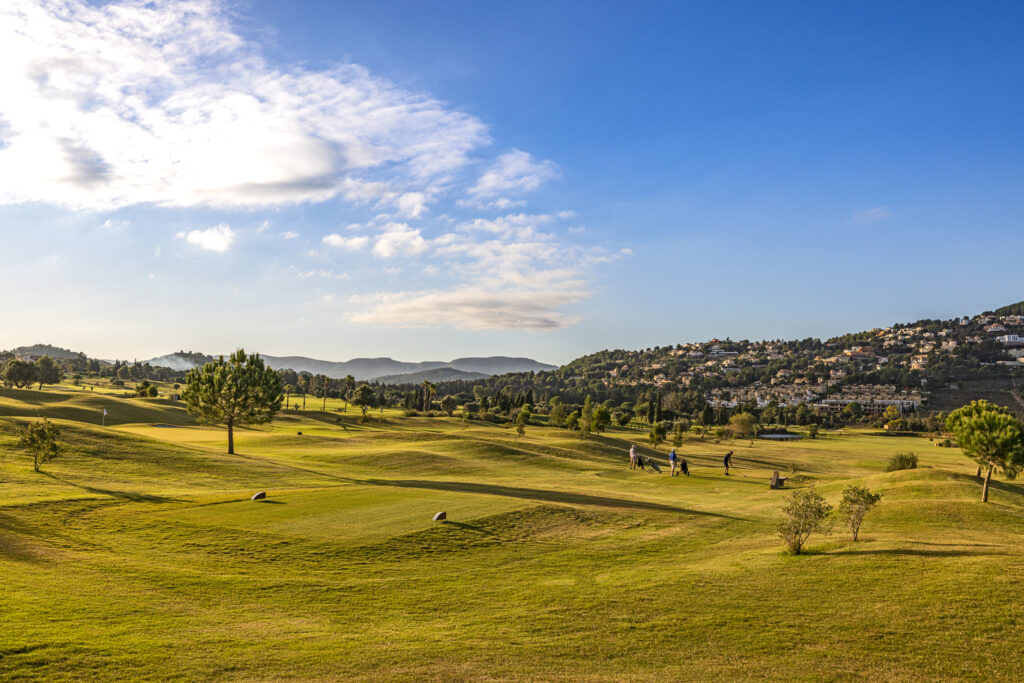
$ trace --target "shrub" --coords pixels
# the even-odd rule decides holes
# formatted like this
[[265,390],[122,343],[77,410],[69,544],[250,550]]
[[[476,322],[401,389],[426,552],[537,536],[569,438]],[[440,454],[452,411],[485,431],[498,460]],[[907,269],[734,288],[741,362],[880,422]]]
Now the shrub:
[[406,417],[415,417],[419,416],[419,412],[415,410],[409,409],[405,409],[403,412],[403,416]]
[[910,469],[917,468],[918,459],[916,455],[911,452],[905,453],[901,452],[896,454],[889,459],[886,469],[887,472]]

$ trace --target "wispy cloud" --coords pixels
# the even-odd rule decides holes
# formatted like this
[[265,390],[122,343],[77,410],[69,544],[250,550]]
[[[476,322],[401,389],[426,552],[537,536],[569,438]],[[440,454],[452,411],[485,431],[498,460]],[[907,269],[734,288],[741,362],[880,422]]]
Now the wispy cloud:
[[284,240],[291,240],[300,237],[300,233],[293,231],[286,231],[281,235]]
[[115,232],[123,229],[131,225],[130,220],[125,220],[107,219],[100,225],[100,229],[109,232]]
[[493,165],[488,168],[468,191],[469,198],[461,200],[460,204],[464,206],[492,207],[505,209],[522,203],[510,199],[504,195],[512,193],[516,194],[534,190],[545,182],[560,177],[557,168],[552,161],[535,161],[529,153],[519,150],[513,150],[500,156]]
[[468,285],[445,291],[383,293],[370,296],[352,298],[354,303],[368,305],[368,310],[351,316],[353,322],[401,327],[453,326],[461,329],[478,330],[505,330],[512,329],[551,330],[567,326],[578,319],[558,312],[562,306],[579,301],[588,294],[583,288],[556,291],[537,289],[495,290],[484,286]]
[[226,252],[231,246],[235,240],[236,234],[225,222],[203,230],[194,230],[187,232],[178,232],[177,237],[185,240],[189,243],[202,249],[222,253]]
[[454,230],[417,244],[417,253],[427,252],[432,261],[423,270],[425,275],[434,275],[441,271],[458,283],[443,288],[355,295],[350,301],[361,309],[350,315],[351,320],[358,323],[391,326],[450,326],[468,330],[503,329],[553,330],[570,325],[579,318],[564,311],[565,307],[585,299],[591,291],[587,281],[595,266],[619,258],[599,248],[586,248],[566,242],[555,232],[541,229],[559,219],[558,215],[513,214],[493,219],[477,219],[457,225]]
[[849,223],[853,224],[862,225],[876,223],[892,217],[892,213],[888,207],[881,206],[879,207],[867,208],[855,212],[849,219]]
[[13,0],[0,7],[0,82],[4,143],[0,148],[0,203],[45,202],[77,208],[108,209],[142,203],[170,206],[252,207],[324,200],[339,195],[352,199],[392,203],[403,216],[421,216],[435,186],[469,162],[469,153],[489,140],[482,122],[435,99],[404,90],[352,63],[327,70],[270,67],[255,46],[243,40],[231,27],[220,3],[214,0],[145,3],[127,1],[98,4],[82,1]]

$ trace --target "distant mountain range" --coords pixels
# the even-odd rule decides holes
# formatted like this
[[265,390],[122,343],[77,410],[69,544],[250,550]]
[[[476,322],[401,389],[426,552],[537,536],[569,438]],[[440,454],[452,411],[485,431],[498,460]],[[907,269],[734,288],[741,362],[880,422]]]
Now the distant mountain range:
[[[527,358],[499,357],[460,358],[450,361],[404,362],[385,357],[377,358],[359,358],[341,362],[328,361],[298,356],[281,357],[262,355],[268,366],[275,369],[288,369],[339,378],[349,375],[360,381],[378,381],[389,384],[418,383],[425,381],[446,381],[458,379],[477,379],[494,375],[516,372],[551,370],[557,367]],[[213,360],[213,356],[181,351],[148,360],[149,365],[167,367],[177,370],[187,370]]]

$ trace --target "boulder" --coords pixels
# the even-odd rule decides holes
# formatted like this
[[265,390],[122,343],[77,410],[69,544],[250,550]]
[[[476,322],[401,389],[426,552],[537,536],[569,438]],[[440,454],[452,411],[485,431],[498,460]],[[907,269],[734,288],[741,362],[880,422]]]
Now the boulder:
[[268,496],[267,495],[265,491],[260,491],[262,492],[258,492],[251,497],[251,500],[255,501],[256,500],[260,500],[264,499]]
[[446,517],[446,512],[442,511],[437,513],[433,516],[433,521],[445,521],[447,516]]

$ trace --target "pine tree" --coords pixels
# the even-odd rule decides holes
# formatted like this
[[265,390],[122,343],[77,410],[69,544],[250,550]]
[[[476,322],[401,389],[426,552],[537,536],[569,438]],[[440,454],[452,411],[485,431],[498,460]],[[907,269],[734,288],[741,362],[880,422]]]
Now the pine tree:
[[258,354],[246,355],[243,349],[239,349],[225,362],[223,355],[215,361],[190,371],[186,378],[187,386],[183,393],[190,414],[196,415],[200,422],[208,424],[224,424],[228,431],[228,454],[234,454],[233,430],[235,426],[268,423],[280,409],[283,401],[283,389],[280,375],[266,366]]

